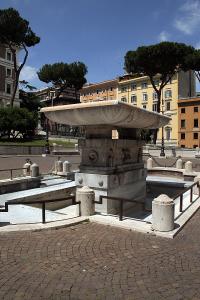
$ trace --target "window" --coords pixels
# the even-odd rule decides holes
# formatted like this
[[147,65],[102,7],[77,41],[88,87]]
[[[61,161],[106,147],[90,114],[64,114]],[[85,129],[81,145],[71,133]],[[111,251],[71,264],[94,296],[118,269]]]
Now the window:
[[181,139],[185,139],[185,133],[181,133]]
[[147,82],[142,82],[141,84],[141,88],[144,89],[148,88],[147,87]]
[[194,119],[194,128],[197,128],[198,126],[198,119]]
[[198,107],[194,107],[194,112],[198,112]]
[[171,128],[167,128],[165,129],[166,135],[166,140],[169,141],[171,137]]
[[159,80],[154,80],[154,84],[157,86],[159,86]]
[[146,105],[143,105],[143,109],[146,109]]
[[11,94],[11,85],[12,84],[8,83],[6,85],[6,92],[7,94]]
[[198,139],[198,133],[194,132],[196,133],[193,133],[193,139]]
[[157,103],[154,103],[152,106],[152,111],[157,112]]
[[122,97],[121,100],[123,102],[127,102],[127,101],[126,97]]
[[185,108],[181,108],[181,113],[185,113]]
[[158,98],[157,93],[155,92],[153,92],[153,100],[157,100]]
[[96,90],[96,94],[99,94],[100,91],[98,90]]
[[165,98],[171,98],[172,96],[172,91],[170,90],[166,90],[165,93]]
[[181,145],[181,148],[185,148],[185,145]]
[[148,96],[147,93],[143,93],[143,101],[147,101],[148,100]]
[[132,84],[131,86],[131,90],[136,90],[137,89],[137,85],[136,84]]
[[111,86],[110,91],[113,91],[113,87],[112,88]]
[[10,68],[6,68],[6,75],[7,77],[11,77],[12,75],[12,70]]
[[9,62],[10,60],[11,62],[12,58],[11,52],[7,51],[6,54],[6,58]]
[[133,103],[137,102],[137,96],[135,95],[131,95],[131,103]]
[[127,91],[127,87],[126,86],[122,86],[121,88],[121,92],[126,92]]
[[197,145],[193,145],[193,148],[197,148],[199,146]]
[[166,111],[169,111],[171,108],[171,104],[168,100],[168,103],[167,101],[165,105],[166,107]]
[[181,128],[185,128],[185,120],[181,120]]

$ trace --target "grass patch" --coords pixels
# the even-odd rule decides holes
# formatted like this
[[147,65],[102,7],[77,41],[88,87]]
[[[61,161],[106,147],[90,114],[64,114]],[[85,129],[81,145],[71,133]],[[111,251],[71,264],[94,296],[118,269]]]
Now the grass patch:
[[[43,140],[33,140],[29,141],[19,140],[0,140],[0,145],[5,145],[22,146],[45,146],[46,141],[42,139]],[[61,140],[49,140],[49,143],[52,147],[53,143],[56,143],[58,145],[65,146],[63,147],[70,148],[74,148],[75,142],[71,142],[66,140],[67,141]]]

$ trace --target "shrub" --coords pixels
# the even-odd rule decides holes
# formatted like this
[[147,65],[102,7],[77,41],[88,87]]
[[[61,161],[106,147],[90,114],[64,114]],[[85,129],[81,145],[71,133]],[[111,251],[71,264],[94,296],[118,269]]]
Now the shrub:
[[34,113],[30,112],[26,109],[24,108],[12,107],[8,107],[4,108],[0,108],[0,138],[4,137],[13,138],[21,137],[22,138],[29,138],[33,137],[35,133],[35,129],[37,126],[37,115]]

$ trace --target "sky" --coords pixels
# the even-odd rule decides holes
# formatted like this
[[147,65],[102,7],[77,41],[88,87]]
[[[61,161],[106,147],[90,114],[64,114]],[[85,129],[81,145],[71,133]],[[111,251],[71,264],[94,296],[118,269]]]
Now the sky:
[[29,56],[26,65],[22,70],[21,77],[38,88],[46,87],[46,84],[40,81],[37,76],[37,71],[45,64],[51,64],[57,62],[65,62],[70,63],[74,61],[83,61],[88,67],[87,81],[91,83],[112,79],[124,74],[124,57],[127,51],[137,49],[138,46],[154,44],[164,40],[171,41],[182,42],[192,45],[197,48],[200,48],[200,0],[144,0],[140,1],[136,0],[70,0],[0,0],[0,9],[12,7],[18,10],[21,16],[29,21],[32,29],[41,39],[41,42],[36,46],[29,48]]

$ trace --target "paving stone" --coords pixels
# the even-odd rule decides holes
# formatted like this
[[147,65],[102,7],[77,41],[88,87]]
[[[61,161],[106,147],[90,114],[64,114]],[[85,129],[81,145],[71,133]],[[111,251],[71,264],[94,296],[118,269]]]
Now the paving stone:
[[35,232],[4,233],[0,235],[0,263],[1,267],[0,278],[0,299],[27,299],[50,299],[54,300],[59,299],[123,299],[128,300],[153,299],[157,300],[162,299],[200,299],[200,221],[200,212],[199,210],[176,238],[172,240],[156,237],[93,223],[84,223],[71,227]]

